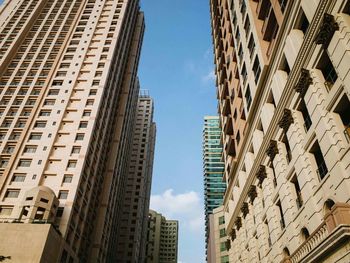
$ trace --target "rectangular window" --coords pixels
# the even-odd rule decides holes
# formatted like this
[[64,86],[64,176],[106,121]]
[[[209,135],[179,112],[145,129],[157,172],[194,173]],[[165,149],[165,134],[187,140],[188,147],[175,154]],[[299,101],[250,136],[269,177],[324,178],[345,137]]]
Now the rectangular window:
[[32,160],[28,159],[21,159],[18,164],[18,167],[30,167],[31,163]]
[[80,129],[85,128],[87,128],[88,122],[80,122],[79,127]]
[[85,139],[84,138],[84,134],[77,134],[75,140],[77,141]]
[[220,238],[227,236],[226,235],[226,233],[225,229],[220,229]]
[[247,89],[245,95],[245,97],[247,105],[247,111],[249,111],[251,104],[252,101],[250,89],[249,85],[248,84]]
[[19,196],[20,190],[18,189],[8,189],[5,194],[5,197],[8,198],[17,198]]
[[40,140],[42,135],[42,133],[31,133],[29,139],[30,140]]
[[69,162],[68,160],[67,168],[75,168],[77,163],[77,161],[75,160],[70,160]]
[[11,181],[14,182],[24,182],[25,180],[26,175],[24,174],[14,174]]
[[253,70],[255,78],[255,83],[257,84],[261,73],[261,69],[259,60],[257,56],[256,57],[254,61],[253,68]]
[[320,180],[321,180],[327,175],[328,171],[328,169],[323,156],[324,156],[319,145],[318,141],[316,140],[312,147],[311,146],[310,153],[312,153],[314,155],[317,166],[317,171],[316,171],[318,175]]
[[14,207],[7,206],[4,206],[0,207],[0,216],[10,216],[12,212],[13,208]]
[[24,153],[35,153],[36,152],[37,146],[31,145],[27,145],[24,149]]
[[60,190],[62,191],[59,191],[58,199],[67,199],[68,195],[68,191],[64,190]]
[[71,153],[72,154],[79,154],[80,153],[81,147],[79,146],[73,146]]
[[86,111],[86,109],[83,113],[83,116],[86,117],[91,115],[91,111]]
[[72,181],[73,176],[71,175],[64,175],[63,182],[64,183],[71,183]]
[[46,126],[46,121],[37,121],[34,126],[36,128],[45,128]]
[[225,220],[224,216],[220,216],[222,217],[219,217],[219,225],[221,225],[225,223]]

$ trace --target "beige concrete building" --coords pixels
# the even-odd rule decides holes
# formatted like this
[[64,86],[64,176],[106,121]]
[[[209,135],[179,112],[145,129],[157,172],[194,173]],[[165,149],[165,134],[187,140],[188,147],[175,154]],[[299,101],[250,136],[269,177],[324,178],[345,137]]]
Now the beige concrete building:
[[225,207],[221,206],[215,209],[214,209],[212,217],[213,227],[213,232],[214,247],[213,245],[214,253],[212,254],[212,258],[210,262],[208,257],[208,262],[219,263],[229,263],[229,257],[227,247],[227,238],[225,224],[225,219],[224,208]]
[[179,225],[178,221],[174,220],[168,220],[163,216],[155,211],[151,210],[150,209],[148,219],[148,229],[147,238],[146,255],[145,262],[150,263],[177,263],[178,245],[178,229]]
[[139,86],[136,75],[144,28],[143,14],[139,12],[139,1],[133,0],[30,0],[13,0],[4,2],[0,8],[0,201],[0,252],[6,256],[11,256],[11,262],[115,262],[116,250],[118,210],[121,206],[123,183],[122,177],[127,173],[133,126]]
[[349,179],[350,165],[350,111],[350,73],[349,37],[350,27],[350,1],[332,0],[297,0],[293,1],[247,0],[210,0],[216,63],[219,109],[222,125],[222,141],[224,145],[225,175],[227,186],[223,205],[227,238],[227,248],[230,262],[350,262],[350,183]]
[[132,146],[131,149],[131,156],[128,169],[128,174],[126,178],[125,191],[120,217],[118,234],[117,257],[115,262],[126,263],[145,262],[146,245],[147,241],[149,203],[150,199],[152,177],[156,130],[156,125],[153,121],[153,116],[154,106],[153,99],[149,96],[147,91],[141,91],[138,101]]

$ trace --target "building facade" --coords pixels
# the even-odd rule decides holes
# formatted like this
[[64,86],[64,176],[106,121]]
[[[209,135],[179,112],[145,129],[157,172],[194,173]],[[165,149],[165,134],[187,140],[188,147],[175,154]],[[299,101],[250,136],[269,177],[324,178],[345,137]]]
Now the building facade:
[[350,167],[349,112],[350,106],[349,57],[350,1],[320,0],[273,1],[267,0],[210,0],[217,81],[217,90],[224,148],[226,191],[223,205],[227,238],[226,246],[229,256],[229,262],[350,262],[349,238],[350,234],[350,183],[348,175]]
[[221,138],[220,120],[218,116],[204,116],[203,141],[203,151],[204,185],[205,216],[206,232],[206,249],[207,261],[209,262],[212,255],[211,250],[210,243],[212,243],[214,236],[209,234],[211,230],[210,228],[212,217],[210,217],[214,209],[221,205],[223,201],[223,196],[226,188],[226,184],[223,180],[224,164],[221,159],[223,151],[220,136]]
[[138,101],[137,108],[133,139],[131,150],[131,154],[126,181],[124,198],[120,212],[121,216],[120,220],[118,224],[119,229],[118,234],[117,257],[116,262],[125,263],[137,262],[144,263],[145,259],[148,225],[148,216],[152,177],[156,130],[156,126],[153,120],[153,115],[154,107],[153,100],[146,91],[141,91]]
[[229,263],[229,257],[227,247],[227,238],[225,224],[225,220],[224,207],[220,206],[214,210],[212,215],[213,219],[213,224],[212,228],[214,233],[213,234],[214,245],[213,247],[214,251],[213,256],[213,261],[211,262],[224,263]]
[[102,1],[88,0],[13,0],[4,2],[0,8],[0,199],[0,250],[14,262],[115,262],[116,250],[118,210],[121,206],[124,177],[127,173],[131,143],[139,86],[136,75],[144,28],[143,14],[139,10],[139,0]]
[[178,221],[174,220],[168,220],[163,216],[155,211],[149,209],[148,224],[147,242],[146,251],[146,255],[145,262],[150,263],[176,263],[178,254],[178,230],[179,226]]

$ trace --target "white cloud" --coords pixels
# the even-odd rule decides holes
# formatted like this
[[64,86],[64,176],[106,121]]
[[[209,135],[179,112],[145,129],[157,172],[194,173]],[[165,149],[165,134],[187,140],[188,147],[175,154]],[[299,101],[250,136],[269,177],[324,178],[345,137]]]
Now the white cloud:
[[207,75],[202,76],[202,83],[206,84],[207,83],[214,82],[216,77],[214,70],[211,70],[211,71],[206,74]]
[[158,195],[151,195],[151,203],[150,207],[154,210],[161,213],[169,219],[174,219],[180,221],[180,228],[184,227],[196,232],[204,230],[204,213],[203,208],[202,201],[197,192],[191,191],[185,193],[175,194],[173,189],[169,189]]

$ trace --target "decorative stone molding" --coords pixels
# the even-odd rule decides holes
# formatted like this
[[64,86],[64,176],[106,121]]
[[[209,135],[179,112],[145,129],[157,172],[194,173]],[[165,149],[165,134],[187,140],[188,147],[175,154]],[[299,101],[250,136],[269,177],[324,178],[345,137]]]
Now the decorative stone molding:
[[233,228],[230,234],[231,239],[233,242],[236,238],[236,230],[234,229]]
[[238,231],[239,231],[239,230],[242,226],[242,221],[241,217],[237,217],[235,221],[235,224]]
[[295,122],[294,121],[291,110],[287,109],[284,109],[284,113],[281,119],[278,124],[280,128],[282,128],[286,134],[291,124]]
[[[266,151],[266,153],[270,158],[270,159],[272,162],[278,152],[277,141],[273,140],[271,140],[268,148]],[[261,167],[260,168],[261,170]]]
[[312,83],[312,78],[310,75],[310,74],[309,70],[302,68],[300,72],[300,76],[298,81],[294,88],[296,92],[300,93],[300,96],[303,98],[308,88]]
[[330,42],[335,32],[335,31],[339,30],[339,26],[335,20],[333,15],[332,15],[325,13],[323,19],[322,23],[320,27],[319,31],[314,40],[316,44],[322,44],[323,48],[327,49]]
[[266,177],[267,179],[266,167],[262,165],[260,165],[260,167],[256,175],[256,178],[257,176],[259,182],[259,186],[261,187],[263,182],[265,179]]
[[350,205],[345,203],[336,203],[329,212],[325,214],[324,219],[326,223],[329,234],[330,233],[338,226],[342,224],[346,225],[350,225]]
[[241,211],[243,214],[243,218],[245,218],[249,212],[249,207],[247,202],[243,202],[241,209]]
[[250,203],[253,204],[254,201],[257,196],[257,192],[256,187],[255,185],[251,185],[248,192],[248,195],[250,199]]

